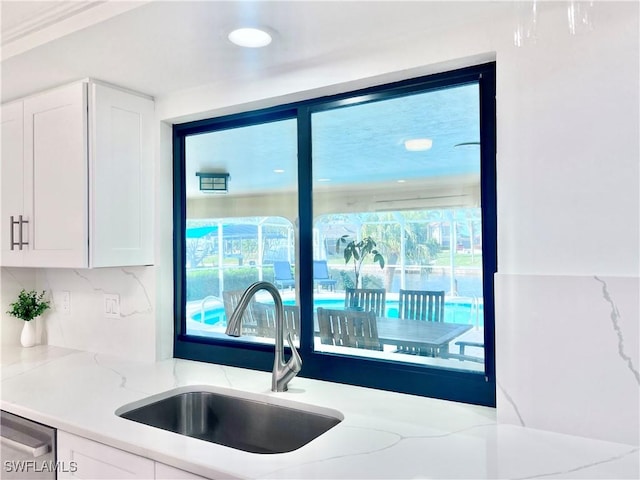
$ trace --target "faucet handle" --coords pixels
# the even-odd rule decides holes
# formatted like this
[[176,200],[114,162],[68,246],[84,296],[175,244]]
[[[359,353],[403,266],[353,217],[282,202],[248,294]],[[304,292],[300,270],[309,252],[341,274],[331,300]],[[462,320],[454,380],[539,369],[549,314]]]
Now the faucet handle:
[[288,368],[292,371],[297,373],[301,370],[302,364],[302,360],[293,342],[292,336],[291,332],[288,332],[287,337],[287,341],[292,352],[292,356],[287,363]]

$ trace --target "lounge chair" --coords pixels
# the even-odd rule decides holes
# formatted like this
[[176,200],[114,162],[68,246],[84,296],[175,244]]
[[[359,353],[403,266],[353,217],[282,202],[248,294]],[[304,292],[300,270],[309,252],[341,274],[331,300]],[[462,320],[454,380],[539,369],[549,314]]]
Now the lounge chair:
[[291,264],[287,261],[274,261],[273,265],[274,267],[274,284],[279,288],[295,288],[295,279],[292,273]]
[[313,278],[317,285],[331,291],[334,291],[337,280],[331,278],[326,260],[314,260],[313,265]]

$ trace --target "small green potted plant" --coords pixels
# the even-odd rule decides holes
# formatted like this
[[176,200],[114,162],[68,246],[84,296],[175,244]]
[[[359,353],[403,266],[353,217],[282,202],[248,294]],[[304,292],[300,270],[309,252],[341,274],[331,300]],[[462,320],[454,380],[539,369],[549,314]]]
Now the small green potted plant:
[[385,265],[385,260],[382,254],[374,247],[378,246],[370,235],[357,242],[353,240],[348,241],[349,235],[344,235],[336,241],[336,253],[339,253],[341,245],[344,245],[343,253],[346,265],[349,261],[353,261],[353,265],[355,278],[355,288],[359,289],[360,270],[365,259],[369,254],[373,255],[373,261],[379,264],[380,268],[383,269]]
[[31,321],[43,314],[46,310],[50,308],[50,302],[44,299],[45,295],[45,290],[38,294],[35,290],[27,291],[23,289],[19,293],[17,301],[10,304],[11,309],[6,312],[10,315],[22,319],[24,323],[23,329],[21,335],[21,344],[25,347],[30,347],[35,345],[35,326]]

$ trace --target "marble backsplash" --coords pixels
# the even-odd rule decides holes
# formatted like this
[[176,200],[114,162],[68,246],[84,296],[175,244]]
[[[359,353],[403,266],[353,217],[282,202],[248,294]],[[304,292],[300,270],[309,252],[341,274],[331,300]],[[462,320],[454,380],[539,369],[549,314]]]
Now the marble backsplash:
[[500,422],[636,445],[640,445],[640,363],[639,359],[640,327],[640,280],[635,277],[521,275],[497,274],[496,279],[496,332],[497,410]]
[[[33,288],[47,291],[52,301],[52,308],[37,322],[38,343],[122,356],[133,360],[152,361],[156,359],[155,275],[153,267],[125,267],[121,268],[87,269],[36,269],[2,268],[2,302],[3,312],[21,288]],[[21,322],[4,314],[2,332],[2,344],[14,344],[18,342]],[[120,311],[116,318],[107,317],[104,313],[104,294],[115,294],[119,295]],[[64,312],[60,302],[61,292],[70,292],[70,312]]]

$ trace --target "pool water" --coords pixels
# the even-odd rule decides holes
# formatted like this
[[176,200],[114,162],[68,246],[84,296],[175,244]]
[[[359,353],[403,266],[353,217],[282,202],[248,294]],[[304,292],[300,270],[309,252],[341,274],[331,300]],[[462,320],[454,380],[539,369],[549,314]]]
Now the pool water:
[[[226,316],[223,307],[213,307],[205,310],[204,315],[204,324],[209,325],[215,325],[219,323],[226,324]],[[202,314],[199,310],[191,315],[191,319],[197,322],[202,323]]]
[[[481,303],[478,307],[467,299],[461,299],[458,301],[450,301],[445,303],[445,314],[444,321],[450,323],[471,324],[481,326],[483,325],[483,308]],[[215,325],[219,323],[226,324],[226,317],[223,306],[213,306],[205,310],[204,315],[204,323],[208,325]],[[316,298],[314,301],[314,313],[318,307],[333,309],[344,309],[344,300],[327,298]],[[386,312],[385,316],[391,318],[398,318],[398,300],[386,300]],[[190,316],[192,320],[202,323],[201,312],[197,311]],[[282,301],[286,305],[295,305],[295,299],[285,300]]]

